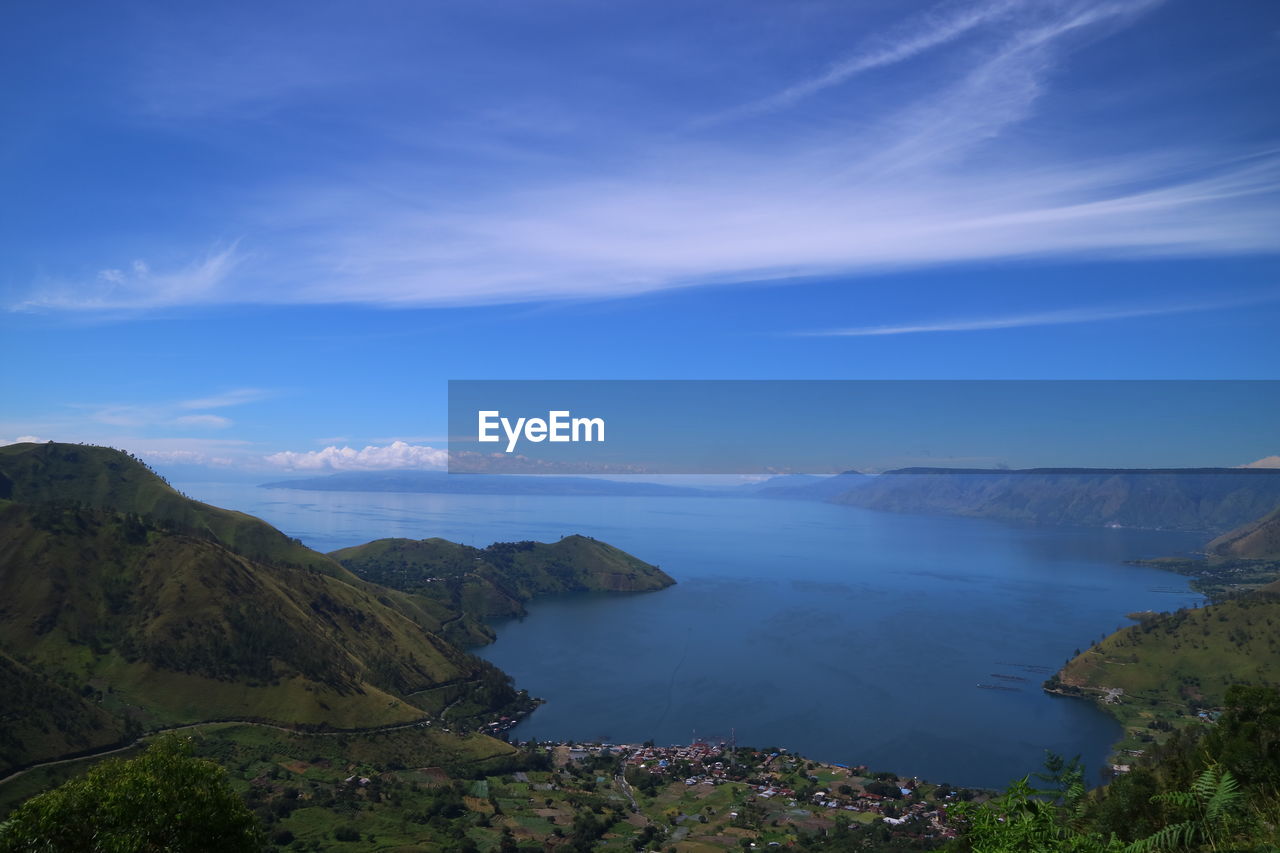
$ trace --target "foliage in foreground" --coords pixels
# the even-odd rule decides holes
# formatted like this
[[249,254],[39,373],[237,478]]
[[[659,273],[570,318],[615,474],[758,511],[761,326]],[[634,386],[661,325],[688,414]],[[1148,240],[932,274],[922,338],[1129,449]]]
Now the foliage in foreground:
[[235,853],[261,850],[263,838],[256,817],[228,784],[225,771],[212,761],[192,757],[190,742],[171,736],[157,741],[144,754],[129,760],[114,759],[99,764],[85,775],[24,803],[0,828],[0,853],[15,851],[102,851],[106,853],[134,853],[138,851],[201,851],[205,853]]
[[957,804],[948,814],[965,827],[956,846],[974,853],[1065,851],[1072,853],[1157,853],[1185,851],[1278,851],[1280,842],[1280,692],[1273,688],[1236,686],[1227,693],[1227,708],[1217,723],[1205,732],[1185,731],[1145,762],[1092,794],[1085,794],[1078,763],[1050,757],[1052,790],[1036,790],[1026,778],[1013,784],[1001,797],[981,805]]

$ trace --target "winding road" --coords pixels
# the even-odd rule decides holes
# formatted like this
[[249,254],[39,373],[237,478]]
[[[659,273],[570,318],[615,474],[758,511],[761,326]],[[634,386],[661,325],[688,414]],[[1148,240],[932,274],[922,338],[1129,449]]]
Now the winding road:
[[68,758],[55,759],[31,765],[11,773],[0,779],[0,786],[34,770],[86,760],[95,759],[126,751],[138,746],[149,739],[168,733],[218,725],[248,725],[271,729],[299,736],[325,736],[362,735],[424,727],[431,722],[431,718],[422,718],[416,721],[366,729],[335,731],[307,731],[259,721],[234,719],[200,722],[156,729],[143,734],[130,743]]

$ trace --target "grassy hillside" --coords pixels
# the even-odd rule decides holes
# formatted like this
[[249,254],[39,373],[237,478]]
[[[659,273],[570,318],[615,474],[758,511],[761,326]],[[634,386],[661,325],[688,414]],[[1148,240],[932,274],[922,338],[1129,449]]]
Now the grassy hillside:
[[609,545],[587,537],[574,535],[552,543],[527,542],[493,544],[483,550],[437,538],[423,540],[385,539],[333,552],[330,556],[362,578],[397,589],[415,592],[443,603],[472,619],[487,619],[522,614],[526,602],[539,595],[577,591],[648,591],[667,587],[675,581],[659,569]]
[[[326,574],[362,589],[418,624],[424,630],[435,633],[455,620],[456,614],[434,601],[371,585],[355,576],[333,560],[250,515],[205,504],[183,496],[137,459],[112,448],[49,442],[41,444],[18,444],[0,447],[0,499],[35,506],[80,506],[133,515],[166,530],[216,542],[237,553],[263,563],[287,567],[302,567]],[[483,639],[485,629],[477,627],[478,639]]]
[[394,724],[449,710],[450,721],[525,705],[502,673],[428,630],[459,618],[445,603],[375,585],[256,519],[188,500],[128,455],[107,449],[54,444],[12,446],[0,450],[0,653],[8,655],[0,671],[7,694],[30,697],[29,712],[14,706],[22,720],[7,728],[11,748],[0,752],[0,766],[11,766],[115,740],[126,720],[151,727],[201,720],[239,718],[350,728]]
[[90,750],[122,741],[131,730],[125,721],[100,708],[101,695],[87,684],[77,691],[61,684],[0,652],[0,769],[21,764],[33,755],[61,755]]
[[1075,657],[1046,685],[1052,691],[1096,698],[1125,724],[1127,732],[1126,748],[1142,749],[1142,744],[1161,739],[1159,733],[1195,720],[1199,711],[1222,708],[1228,688],[1234,684],[1274,684],[1280,681],[1280,584],[1273,584],[1256,592],[1202,608],[1145,616],[1139,624],[1118,631]]
[[854,490],[835,498],[835,502],[884,511],[952,515],[1010,520],[1038,524],[1096,527],[1106,525],[1219,533],[1256,519],[1280,506],[1280,470],[1254,469],[1182,469],[1160,470],[1041,469],[1011,471],[940,469],[904,469],[880,475]]
[[83,508],[32,508],[11,504],[0,513],[0,645],[85,682],[113,686],[117,701],[159,721],[182,721],[240,715],[262,716],[287,722],[327,722],[339,726],[370,725],[421,716],[396,696],[478,675],[481,663],[425,631],[366,592],[312,569],[262,565],[212,541],[160,530],[134,518]]
[[246,556],[261,561],[306,567],[349,581],[354,580],[340,566],[253,516],[204,504],[182,495],[138,460],[116,449],[51,442],[40,444],[17,444],[0,447],[0,498],[28,505],[69,504],[138,515],[159,526],[214,540]]

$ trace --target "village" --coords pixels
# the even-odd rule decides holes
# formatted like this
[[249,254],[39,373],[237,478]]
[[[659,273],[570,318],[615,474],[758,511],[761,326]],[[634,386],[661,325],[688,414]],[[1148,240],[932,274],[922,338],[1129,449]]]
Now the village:
[[666,844],[690,851],[704,846],[792,847],[803,837],[838,832],[865,832],[879,838],[909,839],[926,847],[954,838],[957,830],[947,822],[947,806],[962,799],[985,799],[984,793],[869,771],[867,767],[809,761],[782,748],[763,750],[733,747],[729,744],[698,741],[685,745],[569,743],[527,745],[548,752],[554,765],[570,773],[596,773],[595,782],[606,782],[605,768],[613,769],[612,787],[630,799],[634,812],[629,822],[639,828],[647,824],[662,828]]

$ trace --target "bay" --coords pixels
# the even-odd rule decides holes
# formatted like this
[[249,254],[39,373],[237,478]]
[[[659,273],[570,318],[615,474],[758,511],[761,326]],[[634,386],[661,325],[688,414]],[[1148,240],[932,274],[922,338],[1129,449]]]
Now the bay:
[[1119,725],[1088,702],[1045,695],[1039,684],[1079,648],[1127,623],[1126,612],[1194,605],[1199,601],[1182,576],[1122,563],[1131,559],[1187,553],[1203,543],[1201,536],[1142,530],[1034,528],[972,519],[890,514],[813,502],[736,498],[572,497],[315,492],[196,482],[183,487],[192,497],[257,515],[322,552],[387,536],[446,538],[481,547],[494,541],[553,540],[573,532],[596,537],[659,565],[679,582],[660,592],[625,595],[582,594],[535,601],[526,617],[497,625],[497,642],[476,650],[546,703],[510,734],[516,739],[683,743],[695,738],[792,749],[809,757],[972,786],[1002,786],[1039,768],[1045,750],[1084,757],[1094,783]]

